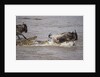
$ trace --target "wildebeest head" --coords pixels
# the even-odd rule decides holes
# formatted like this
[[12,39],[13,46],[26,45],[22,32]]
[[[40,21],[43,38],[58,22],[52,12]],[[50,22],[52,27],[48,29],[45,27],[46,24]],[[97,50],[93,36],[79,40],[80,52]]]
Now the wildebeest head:
[[25,24],[23,24],[24,27],[23,30],[26,34],[27,32],[27,25]]
[[50,38],[51,38],[52,34],[51,33],[47,36]]

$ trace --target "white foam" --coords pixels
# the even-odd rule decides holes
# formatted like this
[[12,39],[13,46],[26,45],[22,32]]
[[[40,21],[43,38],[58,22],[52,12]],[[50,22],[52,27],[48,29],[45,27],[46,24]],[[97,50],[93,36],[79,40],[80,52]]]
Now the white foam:
[[30,46],[55,46],[66,47],[70,47],[74,46],[75,42],[76,41],[72,41],[65,43],[67,42],[65,42],[58,44],[51,41],[52,42],[49,41],[43,44],[36,43]]

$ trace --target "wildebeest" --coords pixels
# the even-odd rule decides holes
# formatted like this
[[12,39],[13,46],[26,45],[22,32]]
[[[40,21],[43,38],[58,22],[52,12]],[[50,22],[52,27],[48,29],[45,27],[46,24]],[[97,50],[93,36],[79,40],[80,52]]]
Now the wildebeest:
[[51,33],[47,36],[55,43],[61,43],[65,42],[78,40],[78,36],[76,30],[73,32],[66,32],[55,35],[52,35]]
[[27,33],[27,26],[23,21],[23,24],[20,24],[16,25],[16,34],[18,38],[19,39],[20,39],[19,35],[23,36],[26,40],[27,38],[22,34],[23,32]]

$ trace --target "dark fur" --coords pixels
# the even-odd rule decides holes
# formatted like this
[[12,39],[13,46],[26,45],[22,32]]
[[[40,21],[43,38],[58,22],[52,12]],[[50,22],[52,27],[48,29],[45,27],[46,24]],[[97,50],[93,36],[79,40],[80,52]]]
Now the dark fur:
[[27,38],[22,34],[23,32],[27,33],[27,25],[23,23],[23,24],[16,25],[16,34],[18,38],[19,39],[20,39],[19,35],[23,36],[26,40]]
[[[59,42],[60,43],[66,42],[69,41],[74,41],[78,40],[78,36],[76,30],[74,31],[76,32],[67,32],[61,33],[62,37],[58,37],[57,39]],[[49,37],[52,36],[51,32],[48,36],[51,40],[53,38]]]

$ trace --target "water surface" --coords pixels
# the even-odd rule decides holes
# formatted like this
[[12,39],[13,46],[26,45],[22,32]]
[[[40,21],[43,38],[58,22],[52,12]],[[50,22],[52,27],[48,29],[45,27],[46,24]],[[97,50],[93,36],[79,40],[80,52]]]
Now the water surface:
[[[16,16],[16,24],[22,24],[22,22],[25,22],[27,24],[28,28],[28,33],[22,33],[27,37],[31,37],[35,36],[39,37],[36,39],[39,40],[43,41],[48,40],[48,35],[49,33],[56,34],[64,32],[67,32],[76,30],[78,34],[78,41],[76,41],[76,45],[72,47],[65,47],[49,46],[34,46],[36,47],[32,46],[16,46],[16,59],[19,60],[83,60],[83,16]],[[17,40],[17,37],[16,38]]]

